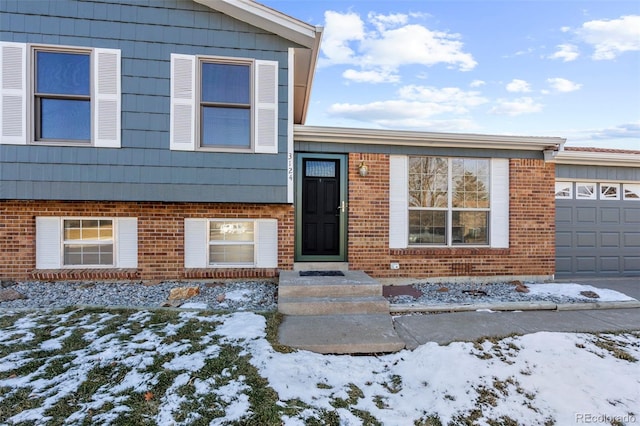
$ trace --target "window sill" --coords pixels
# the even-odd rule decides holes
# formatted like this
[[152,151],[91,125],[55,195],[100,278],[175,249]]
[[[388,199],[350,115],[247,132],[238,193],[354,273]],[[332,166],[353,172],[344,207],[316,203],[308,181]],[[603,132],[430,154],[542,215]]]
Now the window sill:
[[80,280],[135,280],[140,279],[140,272],[136,269],[101,268],[83,269],[38,269],[31,271],[29,275],[32,279],[40,281],[57,281]]
[[492,248],[487,246],[479,247],[461,247],[457,246],[451,247],[444,246],[438,247],[416,247],[414,246],[403,249],[390,249],[390,255],[397,256],[408,256],[415,255],[426,256],[430,255],[439,256],[463,256],[486,255],[510,255],[510,249],[506,248]]
[[184,271],[184,279],[213,279],[236,278],[273,278],[279,276],[279,270],[276,268],[254,268],[186,268]]

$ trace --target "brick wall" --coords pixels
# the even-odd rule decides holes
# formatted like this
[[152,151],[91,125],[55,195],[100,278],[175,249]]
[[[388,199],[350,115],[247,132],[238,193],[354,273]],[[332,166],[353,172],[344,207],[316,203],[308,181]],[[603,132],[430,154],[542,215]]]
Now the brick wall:
[[[291,269],[293,261],[293,206],[287,205],[237,204],[152,203],[142,202],[73,202],[51,201],[13,201],[0,201],[0,278],[20,280],[36,279],[51,280],[82,279],[136,279],[149,280],[203,278],[270,277],[277,276],[277,269],[238,268],[202,269],[184,270],[184,218],[274,218],[278,220],[279,257],[278,262],[280,269]],[[134,270],[75,269],[35,271],[35,220],[37,216],[138,217],[138,268]]]
[[[510,247],[506,249],[476,248],[425,248],[389,249],[389,156],[384,154],[356,154],[349,155],[349,235],[348,256],[351,269],[363,270],[377,277],[408,277],[497,276],[532,275],[547,276],[554,274],[555,264],[555,231],[554,164],[547,164],[542,160],[510,159]],[[369,174],[365,177],[358,176],[358,165],[362,160],[369,166]],[[400,270],[390,270],[390,262],[399,262]]]

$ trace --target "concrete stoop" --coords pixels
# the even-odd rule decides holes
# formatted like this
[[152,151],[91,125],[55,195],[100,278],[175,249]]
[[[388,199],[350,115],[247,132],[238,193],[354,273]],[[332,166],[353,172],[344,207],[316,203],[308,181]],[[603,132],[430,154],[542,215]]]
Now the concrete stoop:
[[280,275],[278,294],[278,311],[286,315],[279,329],[280,344],[321,353],[331,353],[348,354],[394,352],[404,348],[405,344],[395,331],[389,309],[389,303],[382,295],[382,284],[360,271],[343,271],[344,276],[300,276],[298,271],[282,271]]

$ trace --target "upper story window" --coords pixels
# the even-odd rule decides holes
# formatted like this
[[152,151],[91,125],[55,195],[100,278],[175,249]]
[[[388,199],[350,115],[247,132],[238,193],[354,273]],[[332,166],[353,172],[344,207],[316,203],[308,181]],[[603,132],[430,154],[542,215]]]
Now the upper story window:
[[202,147],[208,147],[251,148],[251,109],[252,105],[251,86],[251,64],[220,63],[204,61],[201,64],[200,125],[200,143]]
[[59,144],[104,147],[121,147],[121,112],[120,51],[115,49],[85,48],[5,42],[0,42],[0,67],[3,73],[0,89],[0,102],[3,113],[0,122],[0,144]]
[[488,233],[490,210],[490,159],[470,159],[431,157],[410,157],[408,162],[409,220],[409,245],[461,245],[465,244],[476,245],[489,245]]
[[170,146],[172,150],[208,150],[238,152],[278,153],[278,63],[274,61],[171,54],[171,97]]
[[41,50],[34,51],[34,81],[35,141],[80,141],[89,143],[91,139],[91,127],[90,52],[65,52]]

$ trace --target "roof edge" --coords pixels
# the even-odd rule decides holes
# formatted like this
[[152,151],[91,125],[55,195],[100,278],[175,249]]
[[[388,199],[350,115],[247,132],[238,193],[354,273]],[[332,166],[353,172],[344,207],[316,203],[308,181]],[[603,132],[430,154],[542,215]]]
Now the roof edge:
[[316,47],[317,27],[311,25],[254,1],[250,0],[193,0],[196,2],[267,31],[278,35],[286,39],[308,48]]
[[552,161],[557,164],[574,165],[608,166],[625,167],[640,167],[640,155],[627,152],[612,152],[590,151],[565,150],[557,153]]
[[428,147],[485,148],[490,148],[516,150],[555,151],[562,149],[566,139],[557,137],[538,137],[449,133],[388,130],[295,125],[294,130],[294,142],[344,143],[380,145],[421,146]]

